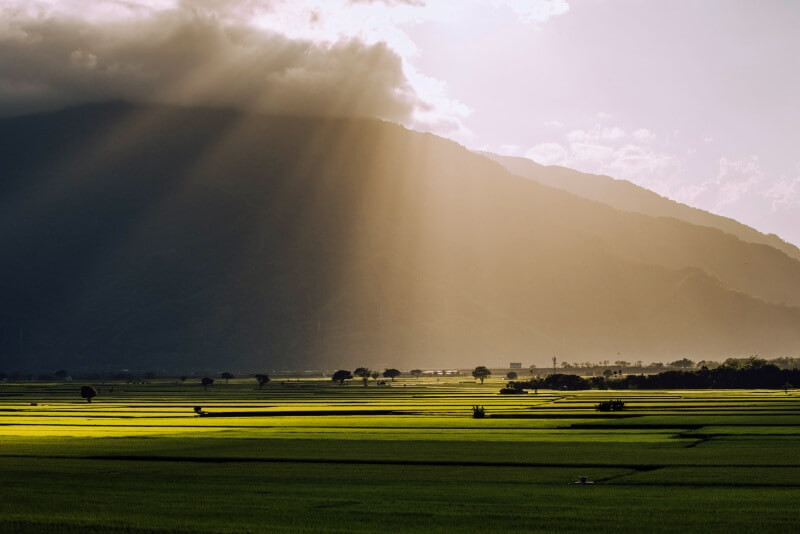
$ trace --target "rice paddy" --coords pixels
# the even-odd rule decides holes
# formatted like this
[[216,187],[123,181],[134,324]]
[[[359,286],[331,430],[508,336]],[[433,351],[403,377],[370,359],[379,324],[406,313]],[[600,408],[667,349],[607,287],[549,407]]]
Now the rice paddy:
[[[462,379],[400,379],[386,388],[353,382],[343,387],[321,379],[275,381],[260,389],[253,379],[219,381],[205,391],[197,381],[156,380],[146,384],[94,384],[100,394],[90,403],[79,397],[79,383],[0,383],[0,532],[202,532],[503,531],[511,529],[531,531],[778,531],[795,530],[796,497],[800,488],[800,393],[789,390],[599,391],[568,392],[543,390],[523,395],[500,395],[501,380],[489,380],[483,385]],[[619,412],[597,412],[594,405],[609,399],[623,399],[626,408]],[[472,418],[474,405],[485,406],[486,418]],[[573,484],[582,476],[594,484]]]

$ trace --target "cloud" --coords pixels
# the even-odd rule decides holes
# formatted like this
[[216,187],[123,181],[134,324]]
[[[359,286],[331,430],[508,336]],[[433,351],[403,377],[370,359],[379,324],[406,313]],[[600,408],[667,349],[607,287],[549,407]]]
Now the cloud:
[[726,208],[750,197],[765,180],[765,173],[761,170],[758,156],[750,156],[749,158],[733,160],[724,157],[720,158],[718,172],[716,176],[696,185],[685,186],[676,191],[675,197],[680,201],[716,212],[724,212]]
[[559,128],[563,127],[563,125],[560,121],[550,120],[552,121],[547,121],[543,124],[546,126],[555,127],[555,128]]
[[[542,0],[538,1],[522,0],[491,0],[491,3],[496,6],[505,7],[509,9],[526,22],[543,22],[555,16],[565,14],[569,9],[568,3],[564,0]],[[458,4],[458,2],[453,2],[453,4]]]
[[640,177],[652,177],[663,176],[677,169],[678,163],[672,156],[654,151],[648,148],[632,144],[626,144],[614,152],[614,157],[606,167],[611,170],[611,174],[618,174],[625,178]]
[[621,129],[617,127],[601,127],[597,124],[593,128],[586,130],[580,129],[571,131],[567,135],[567,139],[572,142],[593,143],[597,143],[601,141],[613,141],[625,137],[626,133]]
[[773,213],[783,210],[800,208],[800,176],[793,179],[788,179],[784,177],[774,183],[768,188],[761,192],[761,196],[770,201],[771,209]]
[[15,113],[107,98],[215,105],[292,113],[374,116],[401,122],[414,128],[469,137],[463,122],[472,109],[448,95],[445,83],[417,70],[413,65],[418,49],[406,30],[408,26],[428,21],[449,22],[467,10],[502,9],[524,23],[540,23],[569,11],[565,0],[52,0],[1,0],[0,9],[0,113]]
[[654,133],[646,129],[639,129],[633,132],[632,137],[635,142],[625,142],[628,136],[624,130],[618,127],[596,125],[592,128],[572,130],[564,135],[565,143],[552,141],[537,144],[526,152],[524,156],[541,164],[566,166],[585,172],[605,174],[618,178],[630,180],[642,185],[665,193],[669,187],[669,183],[681,167],[681,163],[677,158],[648,146],[649,142],[656,138]]
[[519,145],[513,144],[503,144],[498,147],[495,153],[506,156],[515,156],[520,153],[521,148]]
[[567,160],[568,153],[565,147],[558,143],[551,142],[538,144],[531,148],[525,153],[525,157],[543,165],[564,165]]
[[290,39],[279,34],[256,31],[246,26],[224,23],[212,15],[185,10],[171,10],[136,19],[98,24],[62,16],[39,18],[17,17],[0,34],[0,70],[3,74],[0,90],[0,113],[5,114],[107,99],[143,100],[190,105],[222,106],[273,112],[357,116],[375,116],[398,121],[408,120],[423,103],[406,78],[400,57],[384,44],[367,45],[354,39],[325,44]]
[[648,129],[641,128],[634,131],[632,135],[637,141],[642,142],[649,142],[655,139],[655,135]]

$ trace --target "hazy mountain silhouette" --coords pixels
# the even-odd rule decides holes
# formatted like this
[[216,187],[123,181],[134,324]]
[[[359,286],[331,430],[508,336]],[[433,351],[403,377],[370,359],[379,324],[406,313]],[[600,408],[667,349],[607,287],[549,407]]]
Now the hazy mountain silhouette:
[[508,361],[545,362],[555,353],[561,360],[610,359],[644,360],[690,356],[700,359],[752,354],[795,354],[800,344],[800,263],[768,245],[747,243],[723,231],[678,220],[626,212],[512,175],[497,163],[449,141],[379,121],[296,118],[113,103],[0,120],[0,248],[0,368],[54,369],[62,366],[162,368],[218,367],[237,368],[391,366],[396,367],[498,365]]
[[657,217],[672,217],[695,224],[718,229],[733,235],[746,242],[769,245],[782,251],[795,259],[800,260],[800,248],[782,240],[779,236],[772,234],[764,234],[731,218],[721,216],[671,200],[625,180],[620,180],[607,176],[590,174],[559,166],[545,166],[525,158],[500,155],[482,152],[482,154],[500,163],[513,174],[535,180],[545,185],[567,191],[583,198],[600,202],[621,210],[635,212]]

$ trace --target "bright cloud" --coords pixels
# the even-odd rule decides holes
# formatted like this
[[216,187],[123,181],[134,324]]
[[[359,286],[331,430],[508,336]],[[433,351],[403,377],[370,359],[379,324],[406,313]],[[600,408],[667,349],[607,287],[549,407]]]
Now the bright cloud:
[[720,158],[718,172],[716,176],[696,185],[685,186],[676,192],[678,200],[716,212],[726,212],[726,207],[736,204],[742,200],[750,197],[765,180],[765,175],[761,169],[758,156],[750,156],[749,158],[733,160],[724,157]]
[[663,193],[668,189],[671,178],[680,170],[681,162],[676,158],[647,145],[657,137],[648,129],[636,129],[631,135],[634,142],[626,142],[627,134],[621,127],[596,125],[592,128],[571,130],[564,135],[564,141],[539,143],[525,153],[525,157],[542,164],[567,166],[586,172],[606,174],[616,177],[630,180]]
[[783,210],[800,208],[800,176],[793,179],[782,178],[774,183],[768,188],[761,193],[761,196],[770,201],[772,213]]

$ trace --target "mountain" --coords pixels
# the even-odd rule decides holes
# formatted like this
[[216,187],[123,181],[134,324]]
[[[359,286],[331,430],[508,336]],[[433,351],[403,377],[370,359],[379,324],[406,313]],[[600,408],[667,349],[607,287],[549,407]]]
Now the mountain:
[[480,153],[498,162],[513,174],[523,177],[533,179],[545,185],[566,191],[583,198],[603,203],[620,210],[644,214],[656,217],[671,217],[698,225],[717,229],[735,236],[746,242],[768,245],[782,251],[792,258],[800,260],[800,248],[784,241],[774,234],[764,234],[733,219],[713,214],[669,199],[625,180],[618,180],[608,176],[590,174],[559,166],[545,166],[525,158],[500,155],[483,152]]
[[650,360],[688,356],[699,359],[744,355],[795,355],[800,345],[800,262],[769,245],[748,243],[720,230],[679,220],[623,211],[511,174],[499,164],[447,140],[380,121],[271,116],[216,110],[106,103],[0,120],[0,251],[0,369],[234,369],[470,366],[520,361],[545,364],[554,353],[561,360],[611,359]]

